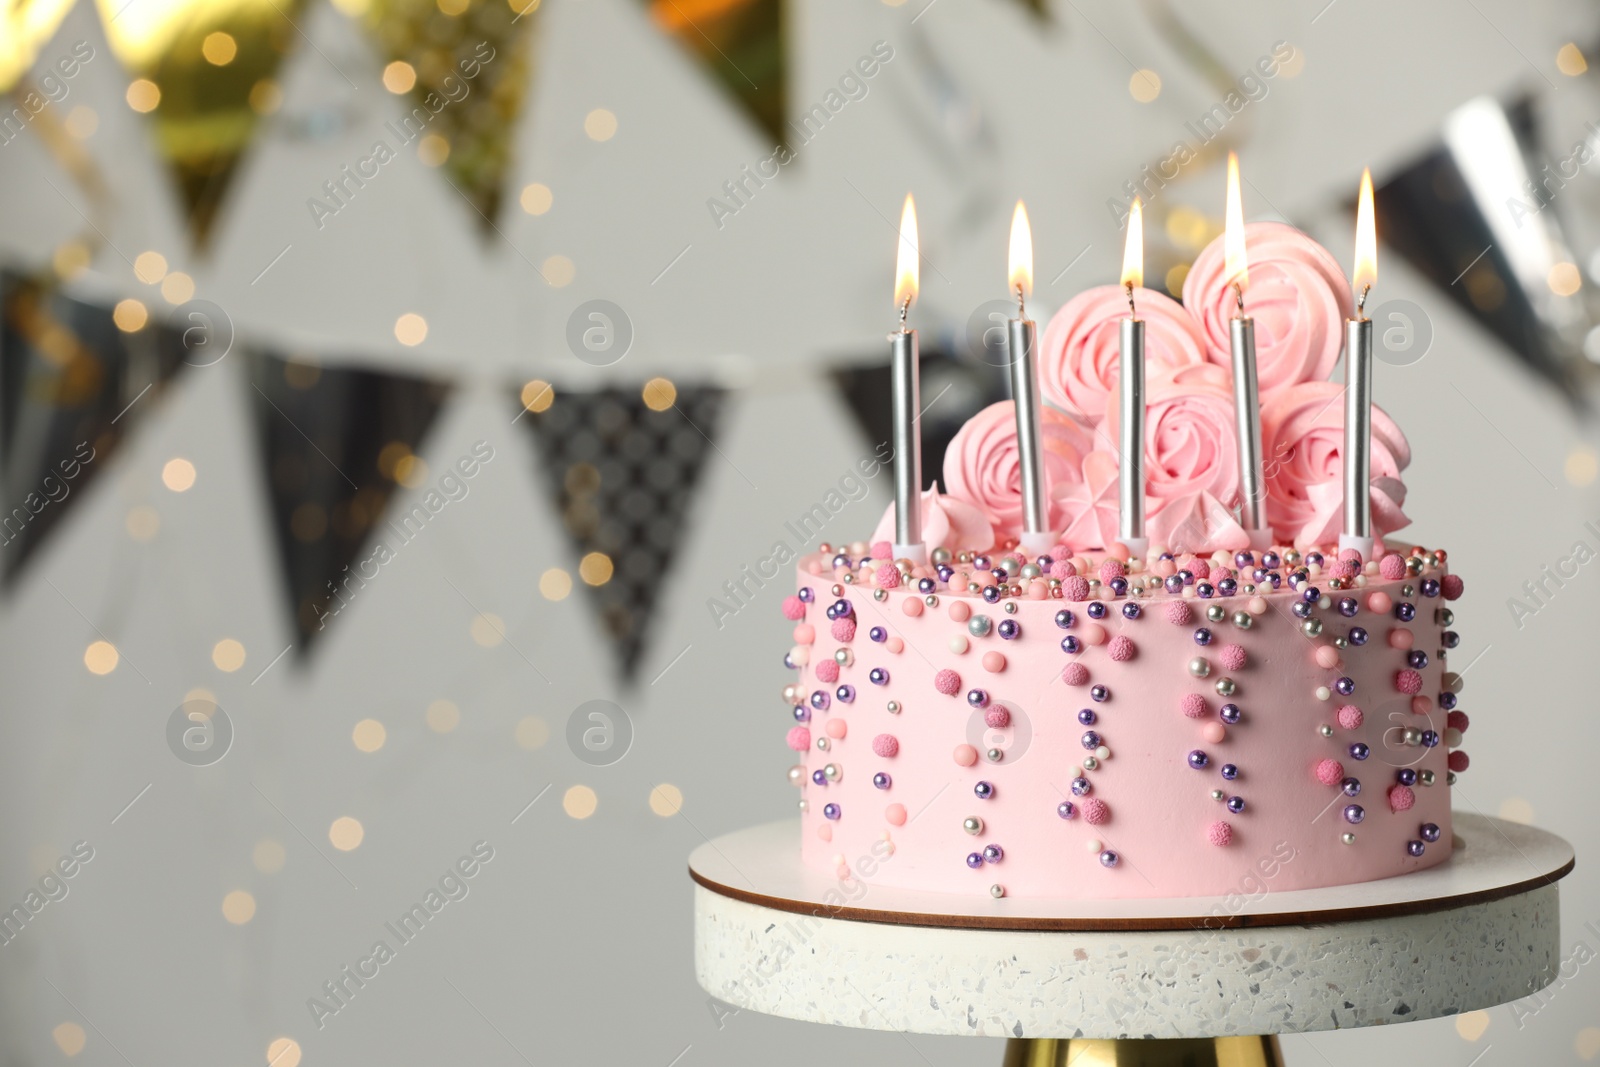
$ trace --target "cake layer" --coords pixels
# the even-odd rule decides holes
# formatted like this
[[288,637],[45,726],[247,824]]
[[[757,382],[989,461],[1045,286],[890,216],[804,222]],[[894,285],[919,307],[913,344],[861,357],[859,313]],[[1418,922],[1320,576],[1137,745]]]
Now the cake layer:
[[1396,556],[1332,583],[1311,554],[1297,570],[1276,559],[1278,588],[1242,569],[1231,596],[1228,582],[1205,582],[1207,563],[1160,561],[1122,577],[1121,563],[1084,559],[1023,579],[980,566],[908,569],[823,549],[798,563],[798,594],[784,603],[795,626],[792,745],[802,756],[791,776],[802,788],[803,860],[808,866],[866,883],[959,893],[1090,898],[1237,895],[1345,884],[1406,873],[1444,861],[1451,847],[1448,746],[1458,742],[1465,715],[1450,716],[1460,680],[1444,670],[1450,618],[1445,595],[1460,592],[1439,553],[1414,557],[1408,572]]

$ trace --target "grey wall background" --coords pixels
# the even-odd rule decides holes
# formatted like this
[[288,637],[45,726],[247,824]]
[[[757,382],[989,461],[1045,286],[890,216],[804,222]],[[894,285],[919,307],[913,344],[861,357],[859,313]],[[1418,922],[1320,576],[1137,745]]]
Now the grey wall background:
[[[423,448],[435,471],[486,439],[497,457],[450,508],[340,616],[306,672],[272,659],[291,642],[246,429],[253,394],[236,360],[184,372],[0,606],[0,901],[9,906],[80,840],[95,856],[0,955],[0,1063],[264,1064],[274,1040],[293,1039],[305,1064],[586,1062],[690,1067],[744,1063],[993,1064],[999,1044],[835,1030],[716,1010],[693,981],[686,853],[706,838],[789,812],[779,592],[718,630],[703,603],[869,447],[820,368],[843,355],[872,353],[886,324],[895,208],[915,188],[930,262],[918,316],[927,336],[955,331],[998,287],[1010,201],[1027,196],[1035,226],[1041,318],[1080,287],[1112,280],[1121,247],[1103,202],[1215,98],[1188,78],[1134,5],[1060,2],[1049,33],[1008,4],[956,0],[891,6],[818,0],[793,7],[797,101],[812,101],[879,38],[901,53],[786,174],[719,232],[703,205],[727,177],[770,152],[621,0],[551,0],[527,149],[512,182],[549,181],[558,207],[544,219],[509,214],[504,240],[479,244],[426,170],[399,170],[370,213],[302,248],[266,291],[248,285],[300,210],[299,175],[327,168],[269,143],[252,163],[214,256],[184,264],[248,337],[458,374],[464,381]],[[1376,396],[1411,436],[1411,536],[1447,547],[1469,590],[1458,606],[1473,765],[1454,793],[1458,808],[1537,822],[1574,842],[1581,861],[1561,892],[1569,979],[1539,1000],[1450,1020],[1285,1039],[1293,1063],[1569,1063],[1600,1057],[1600,980],[1589,965],[1600,915],[1592,760],[1598,737],[1591,567],[1519,628],[1505,603],[1599,519],[1594,432],[1392,253],[1380,251],[1380,292],[1425,308],[1435,339],[1420,363],[1380,367]],[[1593,5],[1574,3],[1204,3],[1185,10],[1208,44],[1240,71],[1281,38],[1303,51],[1304,69],[1254,105],[1245,153],[1250,217],[1289,216],[1349,260],[1348,197],[1363,164],[1381,176],[1433,142],[1445,113],[1473,96],[1534,89],[1551,99],[1552,145],[1569,145],[1600,108],[1594,89],[1555,71],[1556,48],[1600,30]],[[641,330],[624,370],[727,385],[733,392],[638,687],[620,687],[587,599],[541,597],[541,572],[577,566],[504,385],[521,374],[576,388],[607,380],[567,353],[561,334],[568,307],[595,294],[621,302]],[[480,840],[495,855],[420,936],[319,1030],[305,1004]],[[42,262],[72,218],[45,186],[49,162],[20,141],[0,151],[0,245],[15,262]],[[94,152],[122,153],[115,242],[180,254],[181,237],[160,210],[156,175],[110,105],[121,92],[110,62],[89,70],[109,96]],[[196,689],[214,695],[237,732],[223,760],[197,769],[174,758],[163,733],[172,710]],[[605,768],[580,761],[563,736],[572,709],[599,697],[625,707],[635,731],[627,756]],[[983,111],[995,148],[984,154],[916,132],[941,75]],[[309,32],[340,64],[372,63],[330,9],[312,8]],[[403,350],[390,341],[396,294],[431,318],[428,343]],[[539,289],[529,263],[553,249],[573,257],[578,281],[561,293]],[[601,153],[576,131],[597,103],[618,114],[619,136]],[[886,482],[841,516],[841,535],[868,532],[885,503]],[[338,89],[308,58],[290,79],[287,105]],[[1163,72],[1162,97],[1139,106],[1126,89],[1133,65]],[[1217,214],[1222,180],[1214,172],[1171,193]],[[83,286],[114,297],[134,284],[109,257]],[[121,651],[110,675],[85,671],[84,648],[101,636]],[[177,455],[196,464],[195,487],[171,493],[159,473]],[[126,517],[141,504],[160,514],[155,538],[133,541]],[[365,718],[387,728],[380,751],[358,751],[351,732]],[[361,822],[360,847],[335,849],[329,829],[341,817]],[[243,667],[219,671],[211,652],[226,637],[244,645]],[[430,728],[427,708],[442,699],[460,709],[453,730]],[[681,811],[660,816],[649,801],[663,784],[682,791]],[[226,919],[223,901],[242,890],[255,904],[247,922]],[[594,813],[577,819],[563,805],[573,789],[593,790]],[[504,620],[504,640],[473,639],[480,612]],[[687,244],[665,290],[649,281]],[[62,34],[95,32],[75,11]]]

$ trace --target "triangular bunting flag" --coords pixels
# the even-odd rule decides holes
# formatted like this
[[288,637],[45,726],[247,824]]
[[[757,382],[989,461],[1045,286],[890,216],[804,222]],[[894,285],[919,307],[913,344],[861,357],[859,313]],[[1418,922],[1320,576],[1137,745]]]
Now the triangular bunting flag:
[[177,177],[194,243],[203,248],[231,177],[262,117],[275,111],[282,97],[274,76],[285,55],[303,42],[297,26],[302,4],[294,0],[265,5],[247,4],[208,5],[153,14],[124,12],[124,2],[102,5],[107,35],[119,61],[135,77],[126,94],[128,105],[153,120],[158,149]]
[[673,37],[714,77],[776,144],[787,143],[787,61],[785,0],[748,0],[742,3],[707,2],[703,0],[642,0],[655,24]]
[[692,503],[706,455],[714,449],[724,392],[711,386],[679,389],[662,379],[653,379],[641,391],[612,388],[580,393],[548,391],[552,388],[536,382],[524,389],[525,412],[518,420],[529,424],[563,525],[579,553],[578,584],[588,586],[625,677],[631,678],[644,652],[658,594],[693,516]]
[[392,92],[401,94],[411,111],[405,121],[419,131],[417,150],[424,163],[441,166],[476,209],[479,229],[490,232],[499,210],[503,183],[511,155],[511,131],[532,78],[530,41],[538,16],[539,0],[374,0],[365,22],[388,60],[382,82]]
[[185,351],[180,338],[168,329],[145,325],[143,309],[137,312],[140,329],[126,333],[117,324],[132,325],[133,319],[75,299],[38,282],[15,275],[0,275],[0,469],[8,511],[0,519],[0,571],[9,582],[105,466],[131,426],[154,406],[163,387],[182,364]]
[[284,588],[300,639],[295,647],[306,653],[320,634],[386,560],[359,554],[381,522],[389,522],[395,537],[404,540],[405,517],[385,519],[385,508],[397,484],[417,488],[429,480],[427,466],[417,451],[445,398],[448,388],[439,382],[366,370],[330,368],[263,355],[253,361],[251,384],[262,468],[283,563]]

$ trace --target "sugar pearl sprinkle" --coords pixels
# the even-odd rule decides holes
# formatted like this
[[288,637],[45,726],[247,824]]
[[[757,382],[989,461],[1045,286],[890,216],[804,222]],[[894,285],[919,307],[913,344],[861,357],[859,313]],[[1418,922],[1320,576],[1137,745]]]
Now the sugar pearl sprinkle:
[[[1251,693],[1276,702],[1269,676],[1278,668],[1251,639],[1258,623],[1277,637],[1288,622],[1307,643],[1300,676],[1307,676],[1308,748],[1322,746],[1299,781],[1341,799],[1333,833],[1341,844],[1359,847],[1355,824],[1406,817],[1437,784],[1451,783],[1471,765],[1462,745],[1470,720],[1459,708],[1460,677],[1442,666],[1459,641],[1450,607],[1465,591],[1445,552],[1391,542],[1375,560],[1329,549],[1217,552],[1202,558],[1153,548],[1143,559],[1077,552],[1062,544],[1035,558],[1007,546],[982,552],[933,547],[927,564],[893,558],[890,543],[823,544],[800,562],[800,587],[777,601],[794,643],[781,658],[798,675],[784,690],[786,744],[801,760],[785,773],[802,794],[801,815],[825,840],[839,834],[908,823],[905,805],[862,806],[860,788],[891,790],[903,735],[923,739],[925,715],[951,716],[946,750],[980,806],[1006,786],[1007,750],[1020,729],[1007,683],[1030,685],[1041,639],[1053,649],[1067,701],[1081,700],[1069,794],[1055,806],[1063,832],[1079,838],[1094,868],[1122,878],[1120,852],[1074,828],[1108,823],[1117,788],[1101,796],[1096,784],[1139,785],[1102,776],[1115,744],[1117,708],[1113,691],[1129,670],[1169,677],[1177,707],[1171,716],[1172,764],[1204,784],[1173,817],[1190,820],[1201,844],[1225,848],[1249,833],[1251,776],[1229,732],[1251,728]],[[1443,836],[1439,824],[1418,820],[1383,838],[1413,863]],[[1166,624],[1194,637],[1185,658],[1161,664],[1171,641],[1141,628]],[[960,861],[979,870],[999,865],[1007,853],[1002,840],[961,852]],[[1058,720],[1035,708],[1019,722],[1023,737],[1054,738]],[[986,833],[985,820],[971,814],[962,821],[963,836]],[[933,663],[933,695],[916,696]],[[1346,767],[1378,789],[1355,804],[1362,783]],[[1001,882],[979,884],[997,899],[1007,894]],[[864,739],[847,730],[853,717]],[[918,711],[903,711],[909,693]],[[1031,609],[1031,599],[1057,603]]]

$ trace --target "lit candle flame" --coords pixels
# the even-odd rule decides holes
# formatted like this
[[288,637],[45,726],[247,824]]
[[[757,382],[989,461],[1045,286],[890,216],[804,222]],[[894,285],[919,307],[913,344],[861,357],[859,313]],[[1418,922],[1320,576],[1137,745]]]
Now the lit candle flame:
[[1133,200],[1127,224],[1127,234],[1121,278],[1121,284],[1125,287],[1139,288],[1143,285],[1142,220],[1142,200],[1137,197]]
[[1225,255],[1225,267],[1227,284],[1236,286],[1239,294],[1248,288],[1248,266],[1237,155],[1230,151],[1228,159],[1228,169],[1224,243]]
[[1010,235],[1009,250],[1009,290],[1019,296],[1019,302],[1031,294],[1033,279],[1033,252],[1030,227],[1024,204],[1020,199],[1015,208]]
[[1369,170],[1364,170],[1359,193],[1355,246],[1354,272],[1351,282],[1359,301],[1364,302],[1366,292],[1376,282],[1376,241],[1372,183]]
[[913,197],[908,193],[904,202],[901,221],[896,265],[895,306],[903,312],[916,301],[919,289],[919,247],[917,225]]

